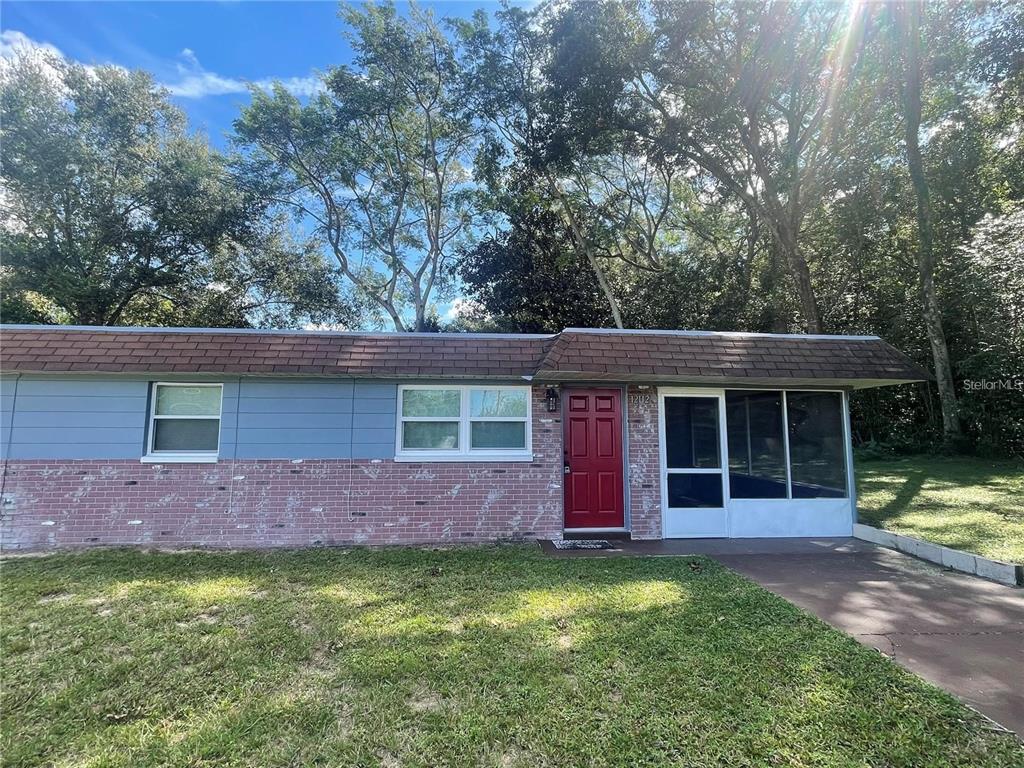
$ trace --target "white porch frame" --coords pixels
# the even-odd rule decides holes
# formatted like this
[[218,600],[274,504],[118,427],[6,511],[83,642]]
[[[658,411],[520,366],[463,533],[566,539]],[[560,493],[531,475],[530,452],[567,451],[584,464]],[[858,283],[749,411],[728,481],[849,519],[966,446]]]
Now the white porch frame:
[[[855,518],[855,481],[853,467],[848,392],[839,389],[761,388],[739,386],[718,388],[676,387],[658,387],[659,468],[661,497],[662,538],[701,538],[718,537],[733,538],[780,537],[850,536]],[[778,391],[782,393],[783,440],[787,481],[786,498],[774,499],[732,499],[730,491],[728,465],[728,446],[725,405],[725,391]],[[721,469],[701,470],[683,470],[684,473],[721,473],[723,486],[723,508],[669,508],[667,490],[668,474],[680,471],[667,468],[665,425],[665,399],[673,396],[714,397],[719,403],[719,441]],[[792,499],[787,396],[788,392],[837,392],[841,398],[846,494],[844,498]],[[685,514],[691,524],[685,528],[670,518]]]

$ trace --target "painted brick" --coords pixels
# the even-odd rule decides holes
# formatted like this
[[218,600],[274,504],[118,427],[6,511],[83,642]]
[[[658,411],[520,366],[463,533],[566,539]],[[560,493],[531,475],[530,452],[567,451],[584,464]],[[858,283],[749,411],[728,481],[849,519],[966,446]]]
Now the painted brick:
[[11,460],[5,468],[0,544],[6,551],[108,545],[199,546],[241,548],[346,544],[392,544],[483,541],[560,537],[562,529],[562,460],[560,419],[544,410],[544,388],[534,387],[533,462],[403,463],[379,459],[227,460],[212,464],[143,464],[134,460]]
[[632,539],[660,539],[662,534],[661,522],[660,467],[658,408],[657,390],[653,387],[645,389],[632,386],[627,389],[627,419],[630,517]]

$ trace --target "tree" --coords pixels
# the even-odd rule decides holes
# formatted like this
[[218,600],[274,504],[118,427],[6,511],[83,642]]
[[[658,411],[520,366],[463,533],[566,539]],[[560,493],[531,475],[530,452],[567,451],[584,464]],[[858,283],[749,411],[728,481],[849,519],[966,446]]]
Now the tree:
[[871,114],[848,97],[861,47],[859,17],[834,4],[801,3],[727,4],[656,2],[637,4],[632,13],[623,13],[624,4],[603,2],[560,5],[559,40],[574,53],[555,57],[565,65],[557,78],[578,130],[595,140],[595,126],[614,131],[627,131],[657,144],[666,157],[674,158],[684,173],[705,172],[757,216],[787,269],[797,295],[804,328],[812,333],[822,329],[821,314],[808,261],[799,241],[807,213],[835,191],[836,171],[854,151],[861,125]]
[[592,272],[608,304],[614,324],[622,328],[623,322],[616,299],[587,232],[554,168],[551,153],[552,114],[542,70],[548,50],[544,36],[533,24],[533,15],[522,9],[505,6],[497,14],[497,26],[493,30],[486,12],[479,11],[468,21],[453,21],[460,42],[465,84],[464,91],[473,112],[485,124],[484,142],[477,160],[478,174],[489,187],[492,206],[512,218],[528,219],[535,205],[542,205],[557,216],[569,237],[568,242]]
[[[966,265],[962,283],[966,286],[970,308],[970,320],[975,346],[972,354],[959,361],[958,371],[965,379],[980,384],[965,389],[961,399],[961,411],[967,425],[978,439],[983,449],[996,454],[1008,452],[1017,456],[1024,456],[1024,307],[1024,203],[1018,202],[999,214],[986,216],[977,223],[970,239],[961,247],[959,255]],[[982,380],[994,389],[980,389]]]
[[898,43],[902,54],[902,75],[899,85],[907,167],[915,196],[918,244],[916,250],[922,311],[933,360],[933,364],[942,411],[943,428],[947,441],[960,436],[961,428],[950,356],[942,321],[942,312],[935,282],[937,257],[934,240],[934,219],[928,181],[925,172],[921,146],[923,73],[921,55],[921,8],[917,2],[901,2],[892,6]]
[[[161,319],[172,322],[202,318],[207,324],[221,324],[220,317],[195,313],[195,307],[211,294],[203,280],[233,260],[228,254],[243,254],[245,259],[234,259],[232,271],[243,274],[242,263],[267,235],[261,208],[236,190],[223,161],[202,139],[187,134],[184,117],[146,73],[107,66],[88,68],[38,51],[26,50],[3,62],[0,72],[0,164],[4,190],[0,239],[7,275],[4,281],[6,316],[88,324],[118,324],[143,321],[155,305],[162,307]],[[295,298],[264,283],[263,299],[287,305]],[[224,292],[237,297],[247,294],[247,283],[227,282]],[[308,260],[292,263],[293,268],[323,272],[322,267]],[[51,308],[28,316],[22,310],[30,297],[30,306]]]
[[564,94],[552,77],[560,70],[547,12],[531,13],[507,6],[496,14],[496,24],[483,12],[456,24],[467,85],[465,90],[474,111],[487,125],[486,142],[477,166],[490,191],[493,207],[510,217],[528,221],[538,205],[557,217],[568,237],[565,244],[578,254],[575,260],[590,269],[609,307],[610,317],[615,326],[622,328],[626,318],[615,290],[615,272],[626,267],[652,273],[660,271],[664,249],[684,242],[677,232],[695,198],[688,190],[690,183],[652,143],[635,136],[609,134],[589,144],[576,135],[588,131],[564,105]]
[[478,243],[460,259],[459,274],[466,294],[480,310],[462,323],[478,330],[542,333],[558,332],[567,327],[599,327],[609,323],[609,308],[594,275],[571,244],[571,234],[566,231],[563,220],[550,210],[538,207],[511,218],[507,229]]
[[468,161],[477,140],[477,130],[464,111],[453,48],[430,14],[412,7],[408,19],[398,15],[393,4],[342,9],[342,16],[351,29],[349,39],[355,53],[353,65],[334,68],[325,79],[326,90],[304,104],[280,86],[270,93],[254,90],[252,103],[235,123],[237,145],[247,153],[241,169],[249,189],[292,212],[332,254],[346,280],[399,330],[424,330],[434,302],[448,287],[453,251],[469,238],[476,209]]

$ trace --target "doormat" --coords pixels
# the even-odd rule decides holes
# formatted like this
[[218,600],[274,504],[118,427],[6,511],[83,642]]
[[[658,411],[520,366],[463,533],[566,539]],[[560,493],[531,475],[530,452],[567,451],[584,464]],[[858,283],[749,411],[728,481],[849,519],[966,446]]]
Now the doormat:
[[552,542],[555,548],[561,550],[592,550],[613,549],[612,544],[606,540],[555,540]]

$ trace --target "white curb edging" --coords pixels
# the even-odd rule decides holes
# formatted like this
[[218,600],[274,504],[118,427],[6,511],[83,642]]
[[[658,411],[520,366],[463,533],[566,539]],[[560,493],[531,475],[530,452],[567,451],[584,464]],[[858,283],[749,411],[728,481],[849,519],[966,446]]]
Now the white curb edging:
[[989,559],[970,553],[945,547],[911,537],[876,528],[865,524],[855,523],[853,527],[853,534],[857,538],[900,551],[954,570],[978,576],[1011,586],[1024,586],[1024,566]]

